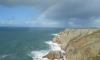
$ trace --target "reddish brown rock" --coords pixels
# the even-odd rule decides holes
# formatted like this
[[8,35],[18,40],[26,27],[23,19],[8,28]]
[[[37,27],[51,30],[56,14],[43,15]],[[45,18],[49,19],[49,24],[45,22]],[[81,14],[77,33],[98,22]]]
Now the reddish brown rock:
[[[100,29],[67,29],[63,32],[58,33],[59,36],[56,36],[53,40],[53,42],[58,43],[60,47],[64,50],[65,50],[66,56],[66,60],[100,60]],[[57,55],[54,53],[56,52],[52,53],[51,52],[49,53],[48,53],[46,57],[48,56],[49,57],[47,58],[52,57],[51,59],[53,59],[57,58],[57,56],[58,55],[59,57],[59,54],[57,54]],[[51,56],[52,54],[53,56],[53,57]],[[54,55],[56,55],[55,57]]]
[[46,55],[42,57],[44,58],[48,58],[50,60],[51,59],[52,60],[57,59],[61,59],[63,57],[63,53],[62,55],[61,51],[51,51]]

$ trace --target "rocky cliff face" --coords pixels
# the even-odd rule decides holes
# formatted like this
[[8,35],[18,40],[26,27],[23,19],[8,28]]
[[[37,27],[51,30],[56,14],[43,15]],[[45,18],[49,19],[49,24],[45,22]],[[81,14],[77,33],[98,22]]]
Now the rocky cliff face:
[[100,29],[66,29],[65,31],[61,32],[56,36],[53,38],[53,42],[59,44],[59,45],[61,48],[61,49],[65,51],[66,59],[67,60],[100,60]]

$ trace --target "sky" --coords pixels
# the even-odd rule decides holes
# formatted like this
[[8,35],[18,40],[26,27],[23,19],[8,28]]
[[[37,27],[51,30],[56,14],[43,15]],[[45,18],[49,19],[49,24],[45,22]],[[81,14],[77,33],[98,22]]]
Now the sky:
[[99,28],[100,26],[100,0],[0,0],[0,26],[13,27],[58,27],[73,28],[71,27],[76,28],[85,28],[94,27]]

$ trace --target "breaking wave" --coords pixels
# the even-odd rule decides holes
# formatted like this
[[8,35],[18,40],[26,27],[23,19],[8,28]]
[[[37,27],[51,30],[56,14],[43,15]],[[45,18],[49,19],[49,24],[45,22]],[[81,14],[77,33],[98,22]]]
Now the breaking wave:
[[33,59],[34,60],[49,60],[46,58],[42,58],[43,56],[47,54],[50,50],[61,50],[61,49],[58,45],[57,43],[53,43],[52,41],[46,41],[45,44],[49,45],[49,49],[47,50],[34,51],[32,51],[30,55]]
[[53,43],[52,41],[46,41],[45,43],[49,45],[49,50],[54,50],[52,51],[57,50],[61,50],[61,49],[57,43]]
[[38,51],[32,51],[30,55],[33,59],[34,60],[49,60],[46,58],[41,58],[49,51],[47,50],[42,50]]
[[[31,53],[29,54],[33,59],[34,60],[49,60],[46,58],[41,58],[46,55],[47,55],[48,52],[52,50],[53,51],[60,51],[64,52],[65,51],[61,50],[61,48],[58,44],[51,41],[46,41],[44,42],[46,46],[47,44],[49,46],[48,50],[44,50],[36,51],[31,51]],[[50,35],[56,36],[59,34],[52,34]]]
[[50,35],[56,36],[59,34],[52,34]]

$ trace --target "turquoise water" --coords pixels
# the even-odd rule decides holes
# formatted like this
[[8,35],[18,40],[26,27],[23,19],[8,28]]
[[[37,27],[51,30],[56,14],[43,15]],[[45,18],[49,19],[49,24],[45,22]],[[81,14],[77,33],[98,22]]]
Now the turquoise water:
[[51,34],[55,34],[59,32],[64,30],[65,29],[57,28],[7,28],[1,27],[0,30],[0,60],[35,60],[37,59],[33,59],[32,56],[28,55],[33,51],[37,51],[46,50],[48,49],[48,45],[45,44],[46,41],[49,41],[53,39],[51,38],[55,37]]

